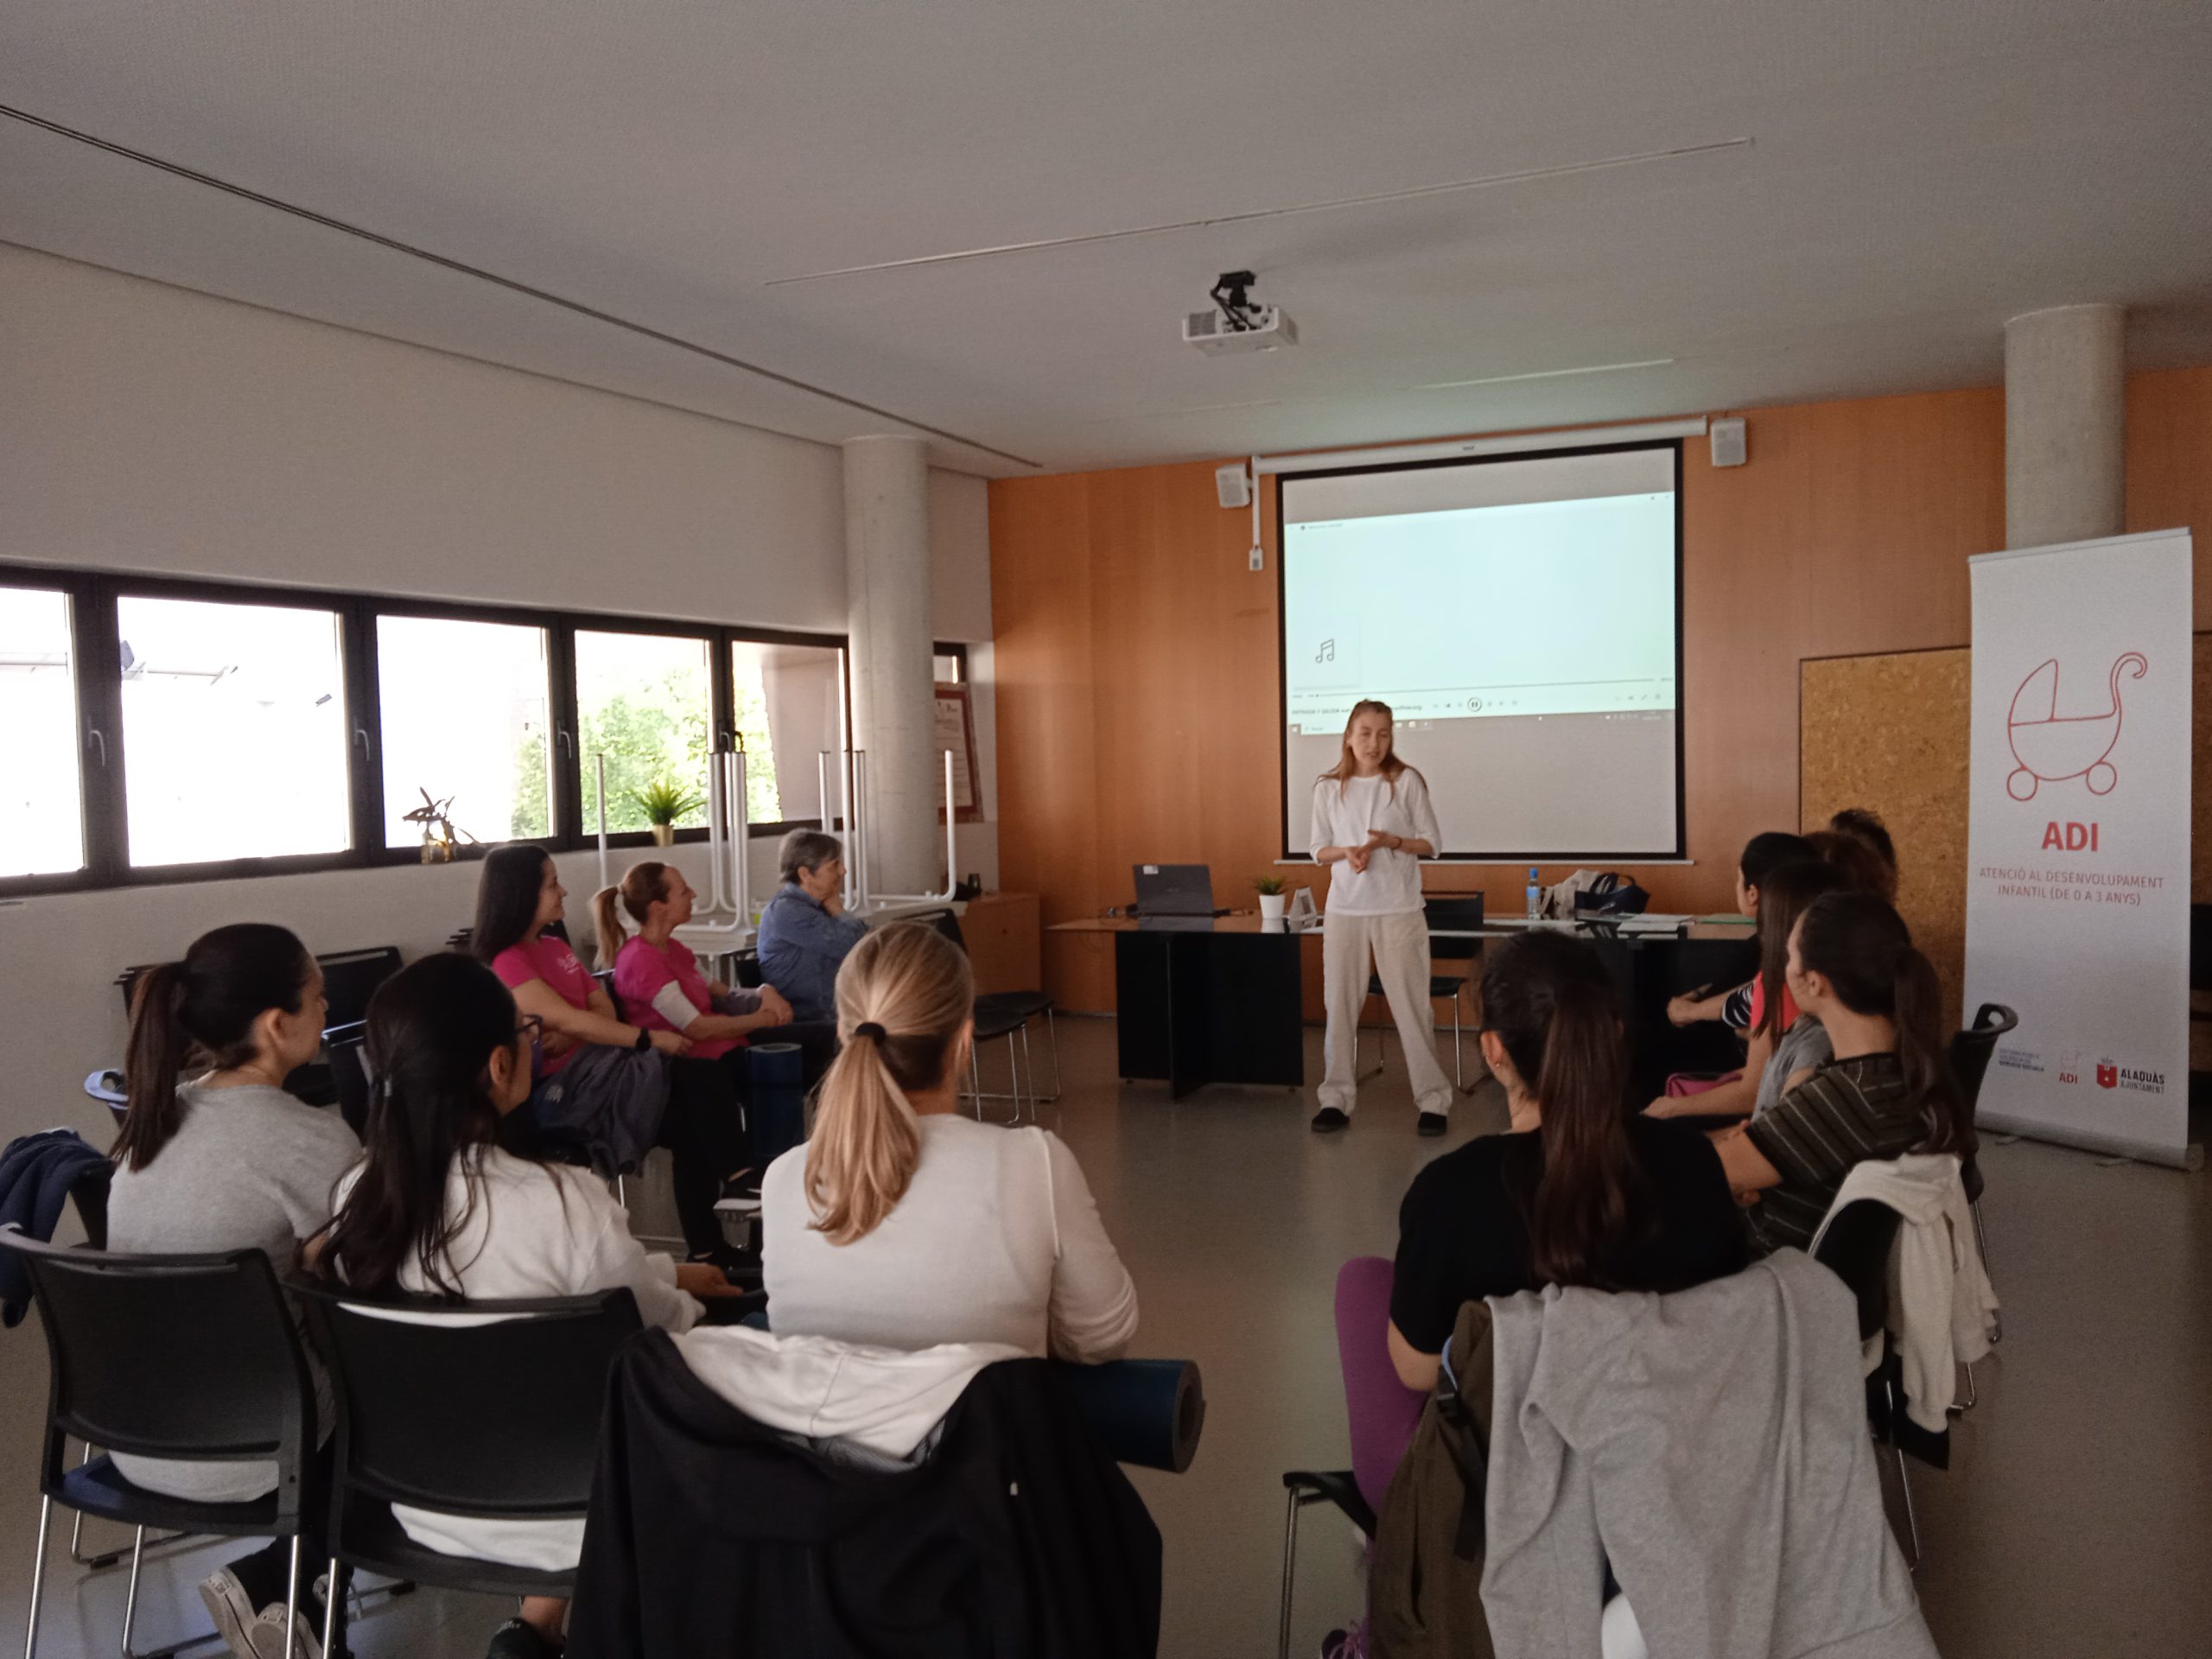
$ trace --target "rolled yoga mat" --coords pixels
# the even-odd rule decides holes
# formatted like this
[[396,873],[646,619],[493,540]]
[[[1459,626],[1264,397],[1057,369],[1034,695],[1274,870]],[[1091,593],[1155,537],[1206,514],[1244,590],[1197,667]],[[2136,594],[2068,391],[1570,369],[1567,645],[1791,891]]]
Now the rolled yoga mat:
[[805,1140],[803,1050],[794,1043],[768,1043],[753,1046],[747,1050],[750,1093],[748,1113],[754,1168],[763,1172],[776,1157]]
[[1205,1411],[1200,1373],[1193,1362],[1170,1359],[1127,1359],[1094,1365],[1061,1363],[1054,1366],[1105,1450],[1116,1462],[1181,1473],[1188,1468],[1198,1446]]

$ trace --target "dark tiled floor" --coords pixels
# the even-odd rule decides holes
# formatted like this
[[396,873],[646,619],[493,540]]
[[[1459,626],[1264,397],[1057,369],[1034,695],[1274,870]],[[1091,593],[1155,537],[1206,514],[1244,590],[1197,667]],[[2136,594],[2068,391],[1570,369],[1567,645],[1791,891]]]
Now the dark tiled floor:
[[[1993,1274],[2006,1306],[2005,1345],[1980,1371],[1980,1405],[1960,1430],[1950,1472],[1915,1471],[1926,1554],[1920,1588],[1941,1649],[1951,1659],[2115,1659],[2212,1650],[2212,1207],[2204,1179],[2020,1142],[1986,1153]],[[1503,1127],[1503,1103],[1492,1090],[1461,1102],[1451,1139],[1417,1141],[1401,1066],[1370,1084],[1351,1131],[1325,1141],[1306,1132],[1310,1098],[1279,1091],[1217,1090],[1173,1105],[1159,1089],[1115,1084],[1111,1022],[1070,1020],[1061,1025],[1069,1088],[1057,1124],[1078,1153],[1141,1292],[1141,1352],[1192,1357],[1203,1366],[1211,1409],[1202,1452],[1186,1476],[1138,1475],[1167,1544],[1166,1654],[1185,1659],[1273,1652],[1286,1467],[1341,1465],[1347,1450],[1331,1319],[1332,1275],[1345,1256],[1391,1250],[1397,1198],[1418,1166],[1464,1135]],[[31,1483],[46,1374],[35,1319],[0,1339],[0,1643],[20,1637],[36,1513]],[[490,1600],[424,1592],[378,1609],[359,1626],[365,1655],[474,1659],[503,1610]],[[124,1589],[119,1571],[83,1579],[55,1547],[42,1654],[114,1653]],[[1310,1510],[1300,1559],[1295,1652],[1311,1654],[1323,1630],[1357,1605],[1357,1561],[1348,1530]],[[206,1628],[192,1586],[222,1551],[201,1549],[149,1565],[138,1637],[148,1647]]]

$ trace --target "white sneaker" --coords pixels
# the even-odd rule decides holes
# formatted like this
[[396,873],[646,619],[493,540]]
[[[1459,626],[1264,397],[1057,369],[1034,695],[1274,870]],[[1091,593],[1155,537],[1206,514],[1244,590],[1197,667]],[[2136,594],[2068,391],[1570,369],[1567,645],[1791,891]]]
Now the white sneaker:
[[[238,1659],[260,1659],[260,1650],[253,1643],[251,1631],[259,1617],[239,1579],[227,1566],[200,1582],[198,1591],[216,1630]],[[277,1636],[281,1646],[281,1625]]]
[[[284,1607],[281,1602],[273,1604],[261,1613],[247,1632],[251,1659],[285,1659]],[[319,1634],[304,1605],[294,1614],[295,1637],[291,1649],[292,1659],[324,1659]]]

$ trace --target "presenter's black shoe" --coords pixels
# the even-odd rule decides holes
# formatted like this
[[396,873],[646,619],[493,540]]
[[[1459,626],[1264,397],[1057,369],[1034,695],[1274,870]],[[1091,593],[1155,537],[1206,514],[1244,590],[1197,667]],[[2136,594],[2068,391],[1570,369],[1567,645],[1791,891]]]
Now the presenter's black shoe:
[[1448,1127],[1447,1114],[1423,1110],[1419,1114],[1417,1122],[1417,1134],[1425,1137],[1439,1137],[1446,1134]]
[[1351,1119],[1347,1114],[1335,1107],[1324,1107],[1316,1113],[1310,1122],[1310,1128],[1316,1133],[1330,1133],[1341,1130],[1348,1127]]

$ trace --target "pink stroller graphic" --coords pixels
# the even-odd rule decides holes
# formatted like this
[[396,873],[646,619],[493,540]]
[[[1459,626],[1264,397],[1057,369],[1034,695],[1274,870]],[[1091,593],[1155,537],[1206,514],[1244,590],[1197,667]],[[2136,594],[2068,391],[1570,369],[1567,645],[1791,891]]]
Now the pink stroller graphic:
[[2082,778],[2092,795],[2107,794],[2117,783],[2117,771],[2107,760],[2119,740],[2122,721],[2120,682],[2124,669],[2137,680],[2147,671],[2147,660],[2140,652],[2127,652],[2113,662],[2110,675],[2111,707],[2107,714],[2060,718],[2057,713],[2059,664],[2054,657],[2031,671],[2016,692],[2008,712],[2008,741],[2018,766],[2006,777],[2007,792],[2014,800],[2032,800],[2040,784]]

